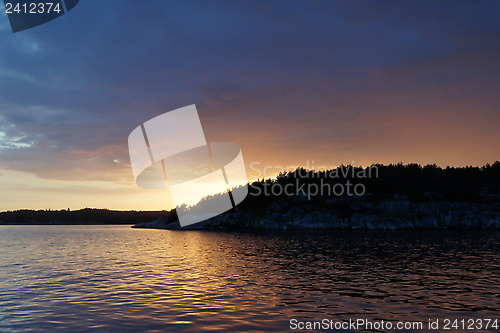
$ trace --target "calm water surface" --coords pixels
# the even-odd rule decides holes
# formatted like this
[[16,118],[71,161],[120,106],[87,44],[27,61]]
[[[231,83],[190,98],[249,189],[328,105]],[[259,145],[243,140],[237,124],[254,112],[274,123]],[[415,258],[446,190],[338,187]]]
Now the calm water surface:
[[132,229],[128,226],[0,226],[0,331],[160,331],[283,331],[289,329],[289,320],[353,319],[423,321],[448,318],[499,318],[500,277],[499,232],[313,232],[264,234]]

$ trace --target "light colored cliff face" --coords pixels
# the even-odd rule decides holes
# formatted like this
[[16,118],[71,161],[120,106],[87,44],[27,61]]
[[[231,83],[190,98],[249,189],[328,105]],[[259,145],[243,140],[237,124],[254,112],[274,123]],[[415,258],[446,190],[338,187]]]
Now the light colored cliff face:
[[[343,201],[344,210],[311,204],[296,205],[273,203],[260,215],[238,209],[233,210],[193,226],[195,228],[245,228],[285,230],[292,229],[360,229],[373,230],[377,229],[386,230],[413,229],[487,229],[491,230],[500,229],[500,206],[498,202],[486,204],[454,202],[437,202],[431,201],[416,203],[404,198],[375,202],[370,202],[357,200]],[[175,223],[166,224],[167,217],[162,217],[152,222],[139,225],[137,227],[165,228],[173,229],[179,225]],[[345,213],[345,206],[350,211]]]

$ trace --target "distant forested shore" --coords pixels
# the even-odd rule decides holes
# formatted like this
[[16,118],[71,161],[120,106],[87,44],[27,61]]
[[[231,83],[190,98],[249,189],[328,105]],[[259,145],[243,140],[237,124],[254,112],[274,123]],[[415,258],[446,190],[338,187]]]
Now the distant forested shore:
[[123,211],[103,209],[87,208],[77,210],[20,210],[0,212],[0,225],[14,225],[19,224],[26,225],[85,225],[108,224],[133,224],[150,221],[166,214],[166,211]]

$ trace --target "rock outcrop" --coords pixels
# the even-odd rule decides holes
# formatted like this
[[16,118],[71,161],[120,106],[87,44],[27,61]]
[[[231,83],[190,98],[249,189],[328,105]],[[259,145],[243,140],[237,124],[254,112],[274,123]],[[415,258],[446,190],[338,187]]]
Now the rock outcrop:
[[300,229],[331,229],[400,230],[423,229],[484,229],[493,230],[500,229],[500,206],[498,202],[485,203],[433,201],[414,202],[403,196],[394,196],[385,200],[379,201],[374,201],[367,198],[346,198],[330,199],[320,204],[298,197],[289,200],[272,202],[258,213],[251,210],[238,207],[234,209],[210,219],[185,228],[181,228],[178,222],[172,220],[172,216],[167,214],[151,222],[136,224],[137,228],[185,229],[261,229],[279,230]]

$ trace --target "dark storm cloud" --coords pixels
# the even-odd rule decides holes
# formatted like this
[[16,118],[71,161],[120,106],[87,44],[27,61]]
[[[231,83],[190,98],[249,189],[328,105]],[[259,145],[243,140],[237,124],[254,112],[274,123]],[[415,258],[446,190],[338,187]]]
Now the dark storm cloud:
[[[333,147],[364,152],[367,146],[392,140],[413,140],[416,135],[404,136],[416,127],[435,134],[461,131],[468,118],[484,129],[498,120],[499,90],[500,27],[499,23],[500,3],[495,1],[406,2],[254,1],[151,1],[147,2],[87,0],[63,17],[39,27],[15,34],[4,28],[6,17],[0,17],[0,131],[0,141],[0,163],[3,167],[34,172],[42,176],[54,178],[109,179],[121,177],[128,172],[126,138],[134,127],[157,114],[196,102],[209,139],[227,139],[255,151],[254,145],[267,146],[262,153],[300,154],[305,151],[327,151]],[[458,119],[451,130],[435,127],[451,115]],[[450,160],[458,162],[472,159],[465,155]],[[398,161],[397,149],[392,157],[380,156]]]

